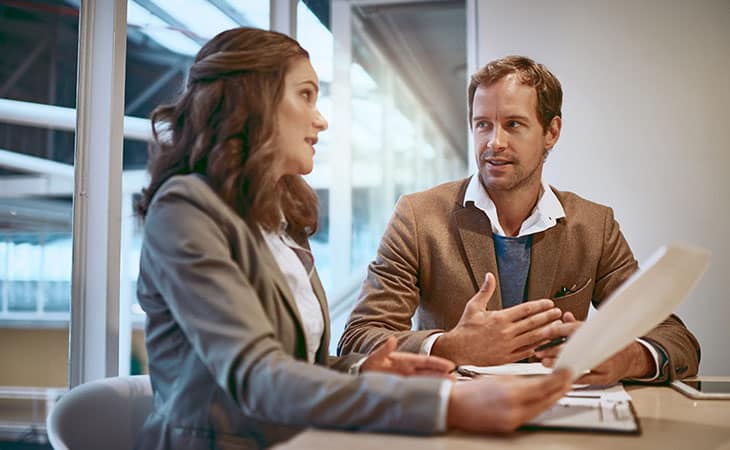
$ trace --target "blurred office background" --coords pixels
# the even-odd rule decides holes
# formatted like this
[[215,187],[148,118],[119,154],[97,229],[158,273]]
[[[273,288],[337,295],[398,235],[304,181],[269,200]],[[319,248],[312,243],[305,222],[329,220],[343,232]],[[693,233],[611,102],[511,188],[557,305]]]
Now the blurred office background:
[[[724,281],[730,273],[730,146],[725,125],[730,89],[730,4],[726,0],[0,0],[0,439],[42,440],[46,406],[61,389],[94,376],[88,367],[98,365],[104,375],[142,373],[147,369],[143,342],[144,315],[135,301],[141,231],[132,214],[132,200],[146,183],[148,116],[155,106],[175,98],[182,88],[186,71],[200,46],[219,31],[242,25],[279,30],[296,36],[309,52],[321,84],[320,109],[331,123],[322,135],[309,179],[320,199],[320,229],[311,242],[320,275],[327,289],[333,323],[333,350],[397,197],[467,175],[474,169],[466,119],[467,76],[485,62],[507,54],[525,54],[550,67],[564,85],[564,133],[546,165],[546,180],[563,189],[612,206],[639,261],[644,261],[662,243],[681,241],[713,250],[712,268],[678,312],[703,345],[701,374],[730,375],[729,332],[725,322],[730,315]],[[124,131],[123,151],[107,168],[121,178],[116,200],[92,211],[87,223],[113,229],[111,244],[72,234],[73,192],[79,180],[75,179],[76,110],[81,8],[112,8],[121,4],[127,17],[123,86],[124,127],[119,120],[111,126]],[[71,270],[74,248],[111,255],[110,266],[99,272]],[[103,317],[71,321],[71,305],[92,311],[100,304],[109,306]],[[78,357],[81,348],[96,338],[106,343],[97,362],[90,351]],[[96,320],[100,325],[93,334],[70,340],[75,325],[77,331]],[[97,279],[101,290],[72,288],[72,280]],[[112,84],[92,94],[112,98],[123,89]],[[90,180],[108,176],[94,171],[88,173]],[[109,148],[95,147],[92,152],[109,152]]]

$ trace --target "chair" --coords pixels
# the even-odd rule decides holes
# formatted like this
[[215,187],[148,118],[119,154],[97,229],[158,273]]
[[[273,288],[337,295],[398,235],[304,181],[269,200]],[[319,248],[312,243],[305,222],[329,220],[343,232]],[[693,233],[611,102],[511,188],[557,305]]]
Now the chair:
[[48,438],[53,448],[57,450],[73,450],[100,449],[113,450],[120,449],[128,450],[133,448],[137,433],[142,427],[152,408],[152,391],[149,376],[145,375],[114,377],[93,381],[76,387],[62,396],[52,409],[46,421]]

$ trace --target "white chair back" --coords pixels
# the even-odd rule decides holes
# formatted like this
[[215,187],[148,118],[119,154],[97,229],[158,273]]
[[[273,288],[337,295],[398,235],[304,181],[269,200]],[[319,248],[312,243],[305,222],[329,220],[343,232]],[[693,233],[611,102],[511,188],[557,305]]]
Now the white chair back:
[[57,450],[96,450],[100,449],[115,450],[129,450],[133,447],[137,433],[142,427],[152,407],[152,392],[149,376],[145,375],[115,377],[94,381],[78,386],[64,394],[51,411],[47,419],[47,431],[50,444]]

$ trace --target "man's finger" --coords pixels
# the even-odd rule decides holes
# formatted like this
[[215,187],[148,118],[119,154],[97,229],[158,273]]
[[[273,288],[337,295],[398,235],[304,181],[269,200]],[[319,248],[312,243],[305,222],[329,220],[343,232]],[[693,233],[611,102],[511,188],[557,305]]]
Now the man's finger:
[[515,322],[512,329],[514,336],[518,336],[524,333],[534,330],[557,320],[561,319],[561,310],[558,308],[550,308],[550,309],[528,316]]
[[521,347],[528,347],[534,349],[542,343],[548,341],[564,336],[561,332],[560,326],[564,325],[561,321],[555,320],[536,329],[528,331],[513,338],[513,345]]
[[551,358],[547,357],[549,358],[542,358],[540,362],[546,367],[553,367],[553,366],[555,362],[555,358]]
[[541,360],[548,359],[555,359],[560,353],[565,345],[558,345],[544,350],[535,352],[535,356]]
[[467,303],[466,308],[474,308],[480,311],[486,310],[487,305],[495,290],[496,286],[496,282],[493,274],[488,272],[485,276],[485,278],[479,290]]
[[533,315],[550,309],[554,307],[553,301],[549,299],[542,299],[538,300],[528,301],[515,306],[504,309],[499,312],[509,321],[514,322]]

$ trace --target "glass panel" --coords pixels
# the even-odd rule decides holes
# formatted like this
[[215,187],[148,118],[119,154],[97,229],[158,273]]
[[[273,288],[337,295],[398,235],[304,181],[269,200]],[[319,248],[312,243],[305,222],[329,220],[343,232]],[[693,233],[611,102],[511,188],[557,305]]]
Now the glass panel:
[[[183,87],[187,71],[201,45],[220,32],[238,26],[269,28],[269,3],[261,0],[241,0],[224,2],[201,0],[155,0],[140,2],[129,0],[128,5],[128,30],[125,97],[125,115],[148,119],[155,106],[174,100]],[[141,243],[141,229],[133,214],[134,198],[146,184],[147,142],[130,138],[124,140],[124,154],[120,297],[120,356],[120,369],[120,373],[146,373],[147,359],[143,337],[144,315],[136,300],[136,283]]]
[[[331,7],[332,2],[305,1],[299,2],[297,28],[299,41],[308,51],[322,86],[319,107],[334,129],[340,117],[332,117],[333,102],[349,103],[349,134],[333,149],[331,139],[332,129],[324,133],[317,147],[314,170],[307,180],[316,188],[320,201],[321,228],[311,241],[318,269],[329,295],[332,323],[332,352],[339,337],[368,264],[375,256],[378,243],[399,196],[465,176],[468,169],[467,157],[465,3],[461,1],[441,2],[369,2],[365,5]],[[330,225],[333,221],[329,216],[330,201],[337,189],[349,189],[350,211],[336,209],[338,214],[349,214],[350,236],[333,235]],[[338,92],[349,92],[349,98],[332,98],[334,72],[350,74]],[[334,174],[332,168],[336,158],[344,154],[350,155],[351,172]],[[350,242],[349,255],[331,251],[339,242]],[[350,29],[350,36],[332,36],[333,29]],[[331,27],[330,23],[339,24],[349,19],[351,27]],[[334,43],[349,50],[334,55]]]
[[4,2],[0,7],[0,141],[0,362],[0,441],[45,441],[46,398],[53,400],[60,390],[68,387],[70,285],[72,256],[71,233],[72,201],[74,181],[74,139],[78,37],[78,9],[70,2],[58,1]]
[[[331,121],[332,113],[331,85],[332,81],[333,51],[333,43],[332,34],[320,17],[329,17],[329,5],[325,2],[298,2],[297,11],[297,38],[300,43],[310,54],[310,60],[319,78],[320,92],[317,106],[326,119]],[[329,206],[331,182],[331,133],[329,129],[319,134],[319,138],[314,159],[314,168],[311,174],[305,177],[310,185],[314,188],[319,200],[319,225],[317,233],[309,240],[318,273],[326,292],[330,293],[333,286],[333,263],[329,244],[330,236]],[[315,14],[309,7],[319,7]]]
[[465,99],[466,74],[465,9],[464,1],[448,2],[417,2],[402,4],[383,3],[352,7],[352,58],[350,76],[352,99],[352,246],[350,266],[354,273],[363,273],[368,262],[373,259],[381,236],[396,200],[401,194],[417,191],[465,175],[467,170],[466,151],[467,141]]

